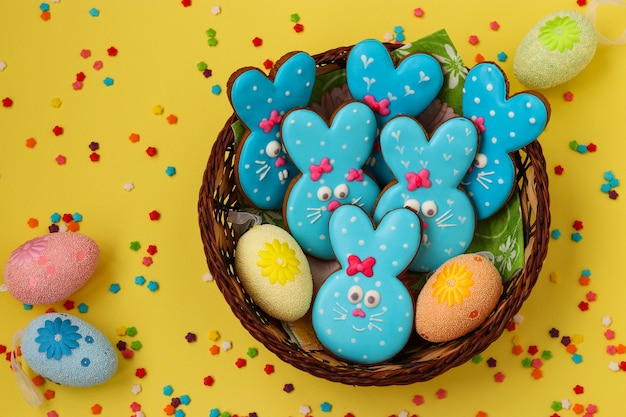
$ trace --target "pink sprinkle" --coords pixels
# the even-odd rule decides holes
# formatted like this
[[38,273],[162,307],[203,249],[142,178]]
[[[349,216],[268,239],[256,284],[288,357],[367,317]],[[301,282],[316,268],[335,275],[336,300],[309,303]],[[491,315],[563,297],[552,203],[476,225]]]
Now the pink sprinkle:
[[147,257],[143,257],[142,264],[146,266],[150,266],[153,262],[152,257],[146,256]]
[[423,9],[421,8],[418,8],[414,9],[414,16],[419,17],[423,17],[424,13]]
[[447,391],[443,389],[439,389],[438,391],[437,389],[436,395],[438,399],[443,399],[447,397]]
[[589,291],[586,295],[586,299],[591,302],[595,301],[597,297],[597,294],[591,291]]
[[91,51],[88,49],[82,49],[80,53],[81,57],[86,58],[90,57],[91,55]]
[[58,155],[55,159],[58,165],[64,165],[66,162],[66,157],[62,155]]
[[572,92],[568,91],[563,95],[564,100],[569,102],[573,101],[574,98],[574,94]]
[[490,25],[490,29],[494,31],[497,31],[500,27],[499,23],[496,21],[491,21],[489,27]]
[[505,378],[505,375],[501,372],[497,372],[494,376],[494,380],[499,383],[503,382]]
[[47,417],[58,417],[58,413],[55,412],[57,411],[52,410],[47,413]]
[[542,367],[543,363],[541,359],[537,358],[535,359],[533,359],[531,363],[531,366],[536,369],[540,369]]
[[468,38],[468,42],[472,45],[477,45],[479,42],[479,40],[477,36],[476,35],[472,35]]
[[83,86],[83,83],[80,81],[74,81],[76,82],[72,83],[72,86],[74,90],[81,90]]
[[610,355],[615,355],[617,351],[616,346],[614,345],[607,345],[606,352]]
[[419,395],[415,395],[412,400],[414,404],[418,406],[424,404],[424,400],[423,396]]
[[604,335],[607,340],[611,340],[614,339],[615,335],[615,332],[613,330],[609,329],[607,329],[604,333]]
[[93,67],[96,70],[100,70],[103,66],[103,62],[100,60],[98,60],[94,62]]
[[593,404],[589,404],[586,409],[587,412],[591,414],[593,414],[597,412],[598,411],[598,407],[597,406]]

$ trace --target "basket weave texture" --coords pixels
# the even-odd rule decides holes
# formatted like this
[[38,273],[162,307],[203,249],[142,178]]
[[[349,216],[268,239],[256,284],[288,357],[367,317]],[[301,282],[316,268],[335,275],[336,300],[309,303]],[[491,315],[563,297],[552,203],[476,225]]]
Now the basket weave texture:
[[[467,361],[484,350],[501,335],[529,295],[538,277],[547,252],[550,222],[548,183],[545,160],[539,142],[535,141],[512,155],[516,167],[524,230],[524,269],[504,284],[504,292],[492,314],[475,330],[466,336],[444,343],[429,343],[414,335],[400,354],[388,361],[372,365],[356,364],[342,360],[323,350],[307,351],[292,339],[279,321],[268,316],[257,306],[244,289],[235,271],[235,231],[227,220],[229,211],[239,209],[238,194],[234,172],[235,150],[235,136],[231,127],[238,118],[233,114],[225,123],[214,144],[204,174],[198,202],[200,232],[209,269],[219,289],[235,315],[250,334],[285,362],[314,376],[350,385],[373,386],[405,385],[429,380]],[[343,67],[351,47],[341,47],[313,56],[319,68],[333,63]]]

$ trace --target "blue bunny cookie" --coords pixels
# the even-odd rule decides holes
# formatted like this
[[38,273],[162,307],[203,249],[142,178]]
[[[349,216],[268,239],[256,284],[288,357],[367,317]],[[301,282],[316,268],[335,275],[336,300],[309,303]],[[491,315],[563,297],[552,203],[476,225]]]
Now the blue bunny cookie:
[[412,261],[420,244],[420,221],[416,213],[408,209],[400,208],[386,214],[375,229],[369,216],[361,208],[351,205],[338,207],[330,218],[330,240],[340,266],[339,270],[326,279],[316,296],[312,310],[312,321],[314,330],[322,345],[337,356],[358,363],[371,364],[388,360],[400,352],[407,342],[412,331],[414,316],[414,307],[410,294],[398,277]]
[[[424,53],[418,53],[407,56],[395,65],[387,48],[379,41],[370,39],[362,41],[355,45],[350,52],[346,64],[346,74],[348,87],[353,97],[368,104],[375,113],[380,130],[389,119],[401,114],[416,117],[425,110],[438,94],[443,85],[443,71],[438,61],[433,57]],[[370,159],[368,168],[382,185],[389,183],[393,178],[389,170],[384,163],[379,148],[375,147]]]
[[291,182],[283,208],[283,215],[287,228],[301,246],[305,253],[323,259],[333,259],[334,255],[328,237],[328,222],[331,212],[343,204],[357,204],[370,214],[380,191],[376,181],[364,172],[362,167],[371,151],[376,133],[376,121],[372,110],[365,104],[358,102],[349,102],[338,109],[334,116],[330,125],[315,111],[308,109],[297,109],[287,114],[282,125],[282,137],[287,153],[301,173]]
[[543,97],[537,93],[524,92],[508,97],[508,83],[503,72],[495,63],[482,63],[475,66],[469,71],[464,86],[462,103],[464,116],[474,121],[480,130],[481,139],[478,153],[472,167],[463,180],[462,185],[475,204],[478,220],[485,219],[497,212],[508,200],[515,187],[515,169],[509,153],[520,149],[535,140],[543,131],[549,119],[549,106]]
[[465,252],[473,239],[476,223],[475,212],[472,202],[459,185],[475,157],[478,146],[478,134],[475,125],[468,119],[460,117],[452,118],[440,125],[429,140],[421,125],[415,119],[405,116],[398,116],[387,123],[381,132],[380,139],[383,156],[396,179],[381,195],[374,212],[374,220],[378,221],[390,210],[401,207],[411,208],[417,212],[422,220],[423,237],[420,249],[410,269],[416,272],[427,272],[435,269],[448,259]]
[[306,106],[310,100],[316,73],[316,65],[314,59],[303,51],[285,56],[279,61],[269,77],[256,68],[244,68],[233,75],[229,81],[228,95],[235,112],[248,131],[238,145],[235,163],[235,175],[237,184],[244,196],[252,205],[265,210],[280,209],[287,189],[292,178],[298,171],[285,154],[280,136],[280,123],[285,114],[294,108]]

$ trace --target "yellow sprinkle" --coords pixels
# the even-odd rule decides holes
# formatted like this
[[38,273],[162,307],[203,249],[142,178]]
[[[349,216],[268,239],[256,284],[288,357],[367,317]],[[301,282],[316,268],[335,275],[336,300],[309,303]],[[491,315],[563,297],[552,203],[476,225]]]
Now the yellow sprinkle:
[[60,108],[62,104],[62,102],[59,98],[55,98],[51,100],[51,103],[52,107],[56,108]]
[[220,336],[219,332],[214,330],[213,330],[211,331],[210,331],[208,336],[210,340],[215,341],[219,340]]
[[124,326],[119,326],[116,330],[116,334],[121,337],[121,336],[125,336],[127,328]]
[[561,278],[559,274],[556,272],[552,272],[549,277],[551,282],[557,283],[559,282]]
[[158,115],[159,115],[163,114],[164,110],[164,108],[160,105],[154,105],[152,109],[153,114]]
[[584,342],[584,336],[579,334],[575,334],[577,335],[572,336],[571,341],[576,344],[580,344],[580,343]]
[[523,345],[523,339],[521,335],[515,335],[512,340],[513,345],[519,345],[519,346]]

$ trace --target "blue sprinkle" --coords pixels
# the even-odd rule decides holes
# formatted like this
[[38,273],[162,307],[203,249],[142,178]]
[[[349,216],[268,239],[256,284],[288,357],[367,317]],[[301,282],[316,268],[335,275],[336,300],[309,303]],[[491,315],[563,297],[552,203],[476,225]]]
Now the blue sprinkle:
[[400,34],[404,32],[404,30],[402,26],[396,26],[394,27],[394,31],[396,34]]
[[98,17],[100,13],[99,9],[95,8],[93,8],[89,10],[89,14],[93,17]]
[[218,417],[220,416],[220,412],[219,409],[215,408],[210,410],[209,417]]
[[111,292],[115,294],[115,293],[119,292],[121,288],[119,284],[115,283],[114,283],[110,285],[109,290]]
[[608,181],[611,181],[614,177],[614,175],[612,171],[606,171],[604,174],[604,179]]
[[50,7],[51,6],[47,3],[41,3],[39,7],[42,12],[44,12],[49,11]]
[[135,277],[135,284],[140,285],[144,285],[144,284],[146,281],[145,277],[140,275]]
[[405,35],[401,33],[397,33],[395,37],[395,40],[398,42],[404,42],[406,38],[405,39]]
[[554,239],[559,239],[561,236],[561,231],[558,229],[554,229],[551,233],[551,237]]
[[580,354],[576,353],[572,355],[572,361],[577,364],[581,363],[582,361],[582,356]]
[[157,290],[159,288],[158,283],[154,281],[150,281],[147,286],[148,289],[153,292]]
[[588,152],[588,149],[586,145],[578,145],[576,149],[579,153],[583,154]]
[[78,213],[74,213],[72,216],[73,221],[77,222],[81,222],[83,218],[82,214]]
[[591,271],[588,269],[584,269],[581,273],[582,276],[587,276],[587,277],[591,276]]
[[24,311],[25,310],[31,310],[33,309],[33,305],[29,304],[23,304]]
[[211,91],[214,95],[218,95],[220,94],[222,90],[220,86],[218,85],[213,85],[211,89]]
[[81,361],[81,365],[84,367],[88,367],[90,364],[90,360],[87,358],[83,358]]
[[89,308],[87,304],[83,303],[80,303],[77,308],[80,313],[87,313]]
[[163,394],[167,396],[171,396],[173,392],[173,388],[169,385],[166,385],[163,389]]
[[172,176],[176,174],[176,168],[172,166],[168,166],[165,171],[165,172],[168,176]]
[[177,417],[185,417],[185,415],[186,415],[184,411],[180,409],[178,409],[174,412],[174,416]]
[[602,184],[601,188],[600,188],[603,193],[609,193],[607,192],[611,191],[611,187],[609,183],[604,183],[606,184]]
[[580,233],[576,232],[574,233],[572,233],[571,238],[572,241],[576,242],[580,242],[582,239],[582,235]]
[[114,84],[114,80],[110,77],[106,77],[103,81],[103,82],[106,86],[110,86]]
[[497,54],[497,58],[499,60],[497,61],[504,62],[507,60],[508,56],[505,52],[501,52]]
[[611,178],[613,179],[609,180],[609,185],[614,188],[615,186],[616,188],[619,184],[619,180],[616,178]]
[[188,405],[189,404],[191,400],[189,396],[187,395],[183,395],[179,397],[181,404],[186,405]]
[[326,402],[325,402],[320,405],[320,407],[322,412],[330,412],[332,408],[332,406],[330,403]]
[[50,218],[52,223],[56,223],[60,221],[61,219],[61,215],[58,213],[56,212],[52,214]]

